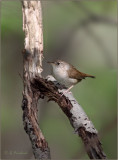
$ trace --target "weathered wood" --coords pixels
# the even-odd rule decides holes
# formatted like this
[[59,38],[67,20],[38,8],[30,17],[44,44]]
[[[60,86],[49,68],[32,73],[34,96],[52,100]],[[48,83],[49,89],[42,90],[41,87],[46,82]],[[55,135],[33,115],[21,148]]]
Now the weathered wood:
[[101,144],[98,137],[97,130],[96,130],[84,111],[71,94],[61,95],[65,92],[64,86],[59,85],[57,82],[53,82],[46,79],[41,78],[42,67],[43,51],[43,39],[42,24],[41,5],[40,1],[22,1],[23,21],[23,29],[25,33],[25,45],[23,53],[23,66],[24,64],[23,73],[23,80],[24,86],[22,106],[23,112],[23,118],[24,128],[26,132],[29,136],[32,146],[34,155],[36,159],[50,159],[50,150],[46,141],[39,127],[38,122],[37,114],[38,110],[37,107],[38,99],[46,96],[51,100],[55,101],[57,103],[68,118],[71,124],[75,131],[81,138],[85,146],[88,156],[92,159],[105,159],[106,157],[103,152]]
[[34,155],[36,159],[50,159],[50,150],[46,141],[39,127],[38,123],[37,112],[38,112],[37,105],[39,97],[39,94],[33,92],[31,87],[30,80],[36,77],[36,75],[40,76],[41,77],[42,68],[43,48],[43,39],[42,22],[41,5],[40,1],[24,1],[22,2],[23,22],[23,30],[25,33],[25,46],[23,52],[23,81],[24,85],[23,98],[22,104],[23,114],[23,118],[24,128],[26,132],[29,136],[32,146]]
[[[77,102],[74,97],[70,93],[69,96],[68,96],[67,92],[63,97],[61,92],[65,93],[65,89],[63,89],[63,86],[54,81],[54,82],[38,77],[35,80],[34,78],[32,82],[31,83],[33,92],[39,94],[40,98],[45,96],[49,98],[49,101],[55,101],[59,106],[68,118],[71,124],[75,131],[81,138],[85,146],[86,151],[90,159],[106,159],[106,156],[103,151],[102,146],[98,137],[98,136],[97,132],[92,123],[84,112],[84,111],[80,109],[81,107]],[[76,112],[72,112],[73,108],[78,105],[78,107],[76,107]],[[85,116],[86,118],[86,119],[84,118]],[[84,119],[81,119],[82,118]],[[82,120],[79,120],[80,119]]]

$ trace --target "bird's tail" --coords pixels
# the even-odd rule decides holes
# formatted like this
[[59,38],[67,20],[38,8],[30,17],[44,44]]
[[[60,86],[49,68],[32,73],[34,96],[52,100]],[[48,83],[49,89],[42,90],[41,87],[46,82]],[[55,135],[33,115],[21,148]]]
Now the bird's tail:
[[90,78],[94,78],[96,77],[88,74],[83,73],[83,75],[82,73],[83,78],[90,77]]

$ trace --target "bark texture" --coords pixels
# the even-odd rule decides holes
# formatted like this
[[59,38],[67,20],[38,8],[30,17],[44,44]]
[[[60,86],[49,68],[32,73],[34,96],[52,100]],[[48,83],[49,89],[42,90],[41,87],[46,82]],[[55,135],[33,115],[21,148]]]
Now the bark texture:
[[37,115],[38,110],[37,108],[38,98],[44,98],[44,96],[48,97],[50,102],[51,99],[57,103],[68,118],[71,124],[75,131],[81,138],[85,146],[88,156],[92,159],[105,159],[106,157],[103,152],[102,147],[97,134],[97,130],[96,130],[84,111],[71,94],[68,94],[61,96],[65,91],[65,88],[50,77],[46,79],[41,78],[42,67],[43,51],[43,41],[42,20],[41,5],[40,1],[22,1],[23,23],[23,29],[25,33],[25,48],[23,51],[23,60],[24,64],[23,73],[23,80],[24,86],[22,106],[23,112],[23,118],[24,128],[26,132],[29,136],[32,146],[34,155],[36,159],[50,159],[50,150],[46,141],[39,127]]
[[[98,137],[97,131],[94,127],[92,123],[87,116],[86,114],[86,117],[84,111],[80,109],[81,107],[70,93],[68,96],[68,93],[62,96],[61,96],[65,91],[64,87],[56,82],[57,81],[49,81],[53,79],[52,78],[47,80],[39,77],[38,77],[34,79],[33,80],[31,83],[34,94],[37,93],[39,94],[40,98],[44,98],[44,96],[48,97],[49,99],[49,101],[55,101],[59,106],[68,118],[71,124],[75,131],[81,138],[85,146],[86,151],[90,159],[106,159],[106,156],[103,151],[101,143]],[[73,112],[72,110],[74,109],[75,111]],[[83,119],[83,120],[81,119],[82,117]],[[78,108],[77,106],[78,104]],[[78,112],[79,111],[81,112]],[[82,120],[79,120],[80,119]]]
[[40,1],[24,1],[22,2],[23,22],[23,29],[25,33],[25,48],[23,51],[23,66],[24,64],[23,73],[23,81],[24,85],[23,98],[22,104],[23,114],[23,118],[24,128],[26,132],[29,136],[32,146],[34,155],[36,159],[50,159],[50,150],[46,141],[39,127],[38,123],[37,112],[38,112],[37,105],[40,94],[37,93],[32,91],[30,80],[35,78],[37,76],[35,75],[41,76],[42,68],[43,47],[43,39],[42,24],[41,5]]

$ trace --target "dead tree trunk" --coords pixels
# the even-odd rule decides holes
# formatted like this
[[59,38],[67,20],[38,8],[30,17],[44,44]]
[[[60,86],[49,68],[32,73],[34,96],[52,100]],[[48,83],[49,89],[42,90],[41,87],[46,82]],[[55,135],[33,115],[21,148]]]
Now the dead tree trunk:
[[22,2],[23,22],[23,29],[25,33],[25,48],[23,52],[23,66],[24,64],[23,73],[23,80],[24,84],[23,99],[22,104],[23,114],[23,118],[24,128],[26,132],[29,136],[32,146],[34,155],[36,159],[50,159],[50,150],[46,141],[40,129],[38,124],[37,113],[38,112],[37,105],[39,97],[39,94],[33,92],[32,90],[30,81],[36,77],[36,75],[40,76],[41,77],[42,68],[43,48],[43,41],[42,20],[41,5],[40,1],[24,1]]
[[51,100],[55,101],[57,103],[68,118],[71,124],[75,131],[81,138],[85,146],[88,156],[92,159],[107,159],[103,151],[97,134],[97,130],[96,130],[84,111],[71,94],[66,94],[62,96],[60,95],[65,92],[65,89],[55,81],[52,77],[48,77],[48,79],[43,79],[41,76],[42,69],[43,47],[43,39],[42,24],[41,5],[40,1],[22,1],[23,21],[23,29],[25,33],[25,48],[23,51],[23,66],[24,64],[23,73],[23,80],[24,86],[22,106],[23,112],[23,116],[24,128],[26,132],[29,136],[32,146],[34,155],[36,159],[50,159],[50,150],[46,141],[39,127],[38,122],[37,114],[38,110],[37,107],[38,99],[46,96]]

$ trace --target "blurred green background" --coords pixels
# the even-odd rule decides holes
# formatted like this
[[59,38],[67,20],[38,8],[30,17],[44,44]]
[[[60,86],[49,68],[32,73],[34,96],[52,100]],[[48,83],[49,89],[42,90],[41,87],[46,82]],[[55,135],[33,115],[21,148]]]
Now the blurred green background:
[[[71,90],[78,101],[94,124],[96,128],[99,132],[99,136],[108,159],[117,159],[117,94],[116,87],[117,47],[117,1],[113,0],[109,1],[94,1],[90,0],[85,2],[73,1],[42,1],[43,15],[44,47],[44,55],[43,68],[44,66],[43,77],[51,73],[51,69],[46,61],[50,60],[61,59],[71,63],[82,72],[88,73],[96,76],[96,79],[90,79],[84,80]],[[2,127],[1,126],[2,156],[3,159],[28,159],[33,158],[31,146],[29,139],[23,128],[22,117],[22,111],[21,107],[23,86],[22,80],[19,75],[19,72],[22,76],[23,65],[21,52],[24,47],[24,34],[22,30],[22,10],[20,1],[2,1],[1,12],[1,38],[2,52],[1,59],[2,57],[1,66],[2,82],[1,86],[2,92],[2,107],[1,111]],[[39,121],[40,127],[48,143],[51,150],[51,155],[53,159],[88,159],[82,141],[78,136],[74,134],[74,131],[66,117],[57,105],[53,102],[49,102],[49,104],[46,99],[39,102]]]

